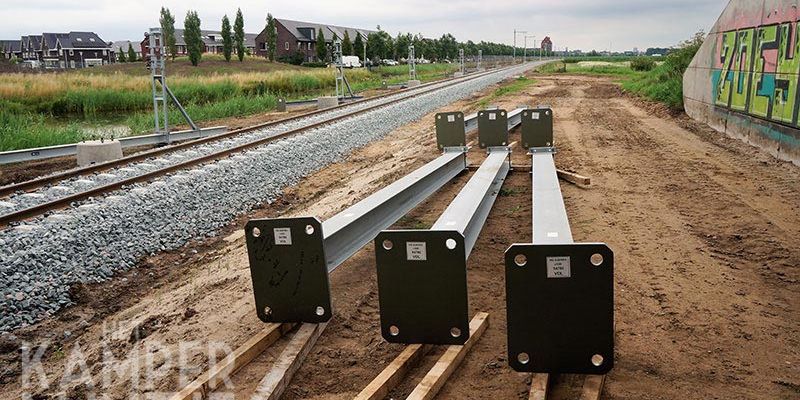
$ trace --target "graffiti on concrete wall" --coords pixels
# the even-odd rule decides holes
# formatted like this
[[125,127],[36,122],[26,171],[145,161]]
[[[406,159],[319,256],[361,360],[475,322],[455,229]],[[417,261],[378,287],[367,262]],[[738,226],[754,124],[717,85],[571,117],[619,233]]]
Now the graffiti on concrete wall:
[[713,62],[712,87],[715,105],[794,127],[798,126],[798,114],[800,102],[798,87],[798,77],[800,73],[800,34],[798,30],[798,22],[794,21],[723,32],[719,35]]

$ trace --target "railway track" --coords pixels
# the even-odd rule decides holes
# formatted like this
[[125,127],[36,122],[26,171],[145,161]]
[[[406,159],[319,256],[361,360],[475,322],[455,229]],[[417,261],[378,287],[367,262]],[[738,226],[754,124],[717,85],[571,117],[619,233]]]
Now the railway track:
[[[80,202],[86,199],[121,189],[126,186],[147,181],[170,173],[213,161],[284,138],[396,104],[408,99],[506,70],[513,66],[460,78],[456,78],[435,82],[389,94],[358,101],[330,109],[317,111],[233,131],[223,134],[131,155],[121,159],[11,185],[0,188],[0,196],[5,196],[0,202],[0,228],[5,226]],[[204,154],[197,155],[192,150],[203,146],[207,149],[215,144],[222,149],[212,149]],[[74,186],[87,186],[87,189],[74,191],[69,186],[62,186],[62,181]],[[114,169],[125,177],[117,179],[117,175],[99,172]],[[131,165],[145,168],[143,172],[132,171]],[[145,162],[154,159],[154,163],[168,164],[162,167]],[[75,179],[93,175],[95,180]],[[168,154],[173,154],[172,160],[162,158]],[[47,189],[47,193],[36,192],[37,189]],[[184,150],[184,155],[174,154]],[[65,193],[53,195],[53,191]],[[289,126],[285,131],[280,128]]]

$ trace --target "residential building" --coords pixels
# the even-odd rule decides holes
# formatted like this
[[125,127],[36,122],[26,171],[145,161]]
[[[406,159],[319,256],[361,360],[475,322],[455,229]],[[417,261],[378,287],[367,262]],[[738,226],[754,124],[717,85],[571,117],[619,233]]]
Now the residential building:
[[71,68],[82,68],[115,63],[115,53],[95,32],[72,32],[67,33],[44,33],[40,35],[32,35],[22,36],[20,40],[2,40],[3,56],[6,58],[17,57],[26,65],[33,68],[56,68],[60,69]]
[[67,33],[42,33],[41,52],[40,60],[43,68],[84,68],[116,63],[116,55],[109,45],[94,32],[71,32]]
[[119,59],[120,52],[125,52],[125,56],[127,61],[136,61],[134,60],[127,60],[128,52],[129,47],[133,49],[136,55],[137,60],[142,60],[141,46],[137,43],[131,41],[125,40],[116,41],[109,43],[110,48],[115,52]]
[[552,52],[553,48],[553,44],[550,37],[546,36],[542,41],[541,44],[541,48],[545,53]]
[[21,59],[22,55],[21,45],[23,41],[19,40],[0,40],[0,54],[2,54],[2,57],[6,59],[17,58]]
[[[219,54],[223,54],[223,39],[220,31],[201,30],[201,38],[203,42],[203,53]],[[175,29],[176,49],[176,56],[182,56],[188,55],[187,46],[184,35],[184,29]],[[255,41],[258,34],[249,33],[245,33],[244,43],[246,51],[250,54],[256,54],[256,48]],[[139,47],[140,53],[147,57],[149,53],[149,33],[145,32],[144,37]],[[235,53],[235,47],[233,52]]]
[[[285,19],[275,19],[277,37],[276,44],[276,58],[286,57],[301,53],[305,61],[313,62],[316,57],[316,41],[318,32],[322,32],[327,44],[331,44],[334,38],[343,39],[345,31],[353,42],[359,34],[365,44],[368,35],[377,31],[347,27],[289,20]],[[266,58],[266,28],[255,39],[257,49],[255,53]]]

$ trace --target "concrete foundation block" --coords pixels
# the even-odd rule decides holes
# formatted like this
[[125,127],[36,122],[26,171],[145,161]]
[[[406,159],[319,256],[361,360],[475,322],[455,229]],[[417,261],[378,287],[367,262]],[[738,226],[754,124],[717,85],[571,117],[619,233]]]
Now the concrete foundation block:
[[463,75],[463,73],[459,71],[460,72],[455,72],[454,75],[455,78],[462,77]]
[[123,157],[122,148],[121,143],[117,140],[110,140],[108,141],[90,141],[78,143],[76,147],[76,153],[77,163],[79,166],[83,166],[115,160]]
[[410,87],[414,87],[422,85],[420,80],[409,80],[407,86]]
[[286,102],[285,99],[281,98],[280,97],[277,101],[276,106],[276,111],[281,112],[286,112],[287,110]]
[[323,109],[338,106],[338,98],[334,96],[322,96],[324,97],[319,97],[317,100],[317,108],[319,109]]

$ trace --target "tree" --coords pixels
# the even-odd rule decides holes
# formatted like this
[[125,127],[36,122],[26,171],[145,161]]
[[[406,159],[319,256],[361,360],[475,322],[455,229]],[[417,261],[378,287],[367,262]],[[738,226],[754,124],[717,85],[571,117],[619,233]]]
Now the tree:
[[363,42],[362,35],[359,33],[354,41],[353,48],[354,55],[361,57],[364,53],[364,46]]
[[316,53],[317,57],[320,62],[324,62],[327,58],[327,47],[324,36],[323,31],[319,28],[318,33],[316,40]]
[[342,41],[342,54],[348,56],[352,56],[353,54],[353,46],[347,30],[345,30],[344,35],[344,37]]
[[[128,61],[133,62],[137,61],[137,57],[136,53],[133,48],[131,43],[129,43],[129,46],[127,52],[127,57]],[[124,53],[121,48],[120,49],[120,53]]]
[[173,60],[175,59],[177,52],[175,33],[175,19],[168,8],[161,7],[160,27],[161,26],[163,44],[167,52]]
[[277,33],[276,29],[275,20],[269,12],[267,16],[266,39],[266,46],[267,58],[271,61],[275,61],[276,52],[277,44]]
[[222,20],[221,34],[223,43],[223,54],[226,61],[230,63],[233,47],[233,40],[229,18],[225,15]]
[[413,38],[410,33],[404,34],[398,33],[395,43],[393,54],[395,59],[404,58],[408,57],[408,47],[412,42]]
[[239,61],[242,62],[245,54],[244,36],[244,27],[243,16],[240,8],[239,10],[238,8],[234,24],[234,40],[236,48],[236,51]]
[[127,62],[126,56],[126,52],[120,47],[117,51],[118,52],[117,57],[118,55],[118,62],[123,63]]
[[184,23],[184,38],[191,63],[195,66],[199,64],[203,50],[203,46],[201,30],[201,21],[196,11],[189,10],[187,13]]

